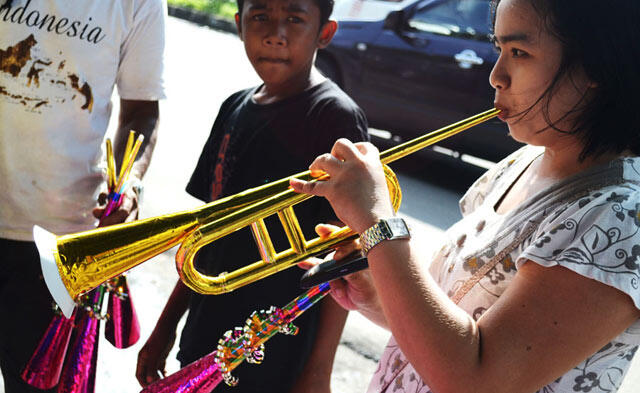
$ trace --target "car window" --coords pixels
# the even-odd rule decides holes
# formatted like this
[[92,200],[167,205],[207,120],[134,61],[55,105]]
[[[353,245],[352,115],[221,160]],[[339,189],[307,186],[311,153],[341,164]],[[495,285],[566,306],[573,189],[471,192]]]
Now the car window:
[[408,27],[413,30],[452,36],[462,36],[482,40],[487,40],[490,32],[490,20],[489,16],[490,6],[488,0],[452,0],[431,4],[417,10],[413,16],[408,20]]

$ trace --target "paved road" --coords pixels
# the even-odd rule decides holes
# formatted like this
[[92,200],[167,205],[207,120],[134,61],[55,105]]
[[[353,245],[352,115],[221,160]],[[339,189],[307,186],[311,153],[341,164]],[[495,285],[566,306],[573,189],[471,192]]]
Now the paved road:
[[[168,99],[162,103],[162,123],[156,152],[147,176],[143,216],[153,216],[190,208],[201,204],[183,191],[218,108],[223,99],[236,90],[256,84],[258,80],[245,58],[240,42],[234,35],[217,32],[169,17],[167,28],[167,64],[166,81]],[[132,293],[139,314],[143,340],[133,347],[125,350],[116,350],[102,338],[100,344],[96,393],[127,393],[140,390],[134,376],[137,352],[151,330],[177,278],[173,261],[173,252],[170,251],[132,270],[129,276]],[[419,236],[423,236],[426,249],[437,242],[442,230],[458,218],[456,202],[460,195],[460,187],[456,188],[446,183],[446,179],[462,178],[462,172],[453,175],[436,160],[426,164],[410,160],[402,164],[402,170],[410,175],[399,175],[405,196],[401,213],[409,219]],[[388,336],[387,332],[372,324],[358,314],[352,312],[342,338],[335,364],[332,385],[333,393],[353,393],[364,392]],[[638,392],[632,386],[640,386],[640,365],[633,369],[633,383],[628,383],[621,393]],[[174,348],[167,365],[168,372],[172,372],[178,369]],[[416,202],[428,194],[431,207],[426,208]],[[437,174],[447,170],[444,182]],[[0,393],[5,392],[0,385]]]

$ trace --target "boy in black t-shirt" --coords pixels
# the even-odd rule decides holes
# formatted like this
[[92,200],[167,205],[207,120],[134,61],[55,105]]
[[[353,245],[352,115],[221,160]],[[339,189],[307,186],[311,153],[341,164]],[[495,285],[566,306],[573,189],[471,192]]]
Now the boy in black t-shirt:
[[[313,66],[316,50],[329,44],[338,25],[328,19],[333,7],[333,0],[239,0],[236,23],[249,60],[264,83],[260,86],[235,93],[223,103],[187,188],[190,194],[207,202],[304,171],[316,156],[330,150],[336,140],[342,137],[355,141],[368,141],[366,118],[359,107],[332,82],[323,78]],[[143,386],[163,374],[167,354],[174,341],[178,321],[188,307],[189,313],[181,338],[178,358],[184,366],[213,351],[225,331],[242,325],[252,311],[286,304],[303,291],[299,288],[300,270],[291,268],[224,295],[208,296],[193,293],[179,280],[152,334],[139,354],[137,376]],[[334,357],[347,313],[328,297],[321,304],[309,310],[294,322],[301,329],[297,336],[277,335],[268,342],[264,361],[260,366],[245,364],[233,372],[241,381],[237,387],[218,386],[215,392],[330,392],[330,375]],[[250,231],[245,228],[208,245],[197,256],[196,265],[199,270],[210,275],[231,271],[260,259]],[[323,198],[314,198],[294,207],[306,238],[313,238],[315,224],[336,219],[328,203]],[[290,247],[276,216],[265,220],[277,251],[281,251]]]

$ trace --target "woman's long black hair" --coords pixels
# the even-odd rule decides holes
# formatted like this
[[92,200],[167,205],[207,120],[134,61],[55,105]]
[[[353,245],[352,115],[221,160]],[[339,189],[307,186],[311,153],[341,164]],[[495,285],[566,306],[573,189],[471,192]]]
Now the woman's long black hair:
[[[560,40],[563,47],[560,68],[546,91],[525,113],[531,110],[537,103],[542,103],[545,116],[552,129],[564,133],[574,133],[579,136],[584,146],[580,159],[609,152],[620,153],[629,150],[635,155],[640,155],[640,0],[524,0],[529,2],[539,14],[548,31]],[[581,67],[593,85],[572,111],[579,113],[571,130],[562,130],[551,123],[549,115],[549,101],[559,82],[571,72]],[[495,27],[496,8],[501,0],[492,0],[492,23]]]

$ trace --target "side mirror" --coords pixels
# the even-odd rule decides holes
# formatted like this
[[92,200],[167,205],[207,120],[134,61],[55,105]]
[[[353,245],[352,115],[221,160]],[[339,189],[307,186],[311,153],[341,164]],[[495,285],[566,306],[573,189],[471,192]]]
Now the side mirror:
[[398,11],[393,11],[389,13],[385,19],[383,27],[384,29],[396,31],[400,29],[404,21],[404,10],[396,10]]

